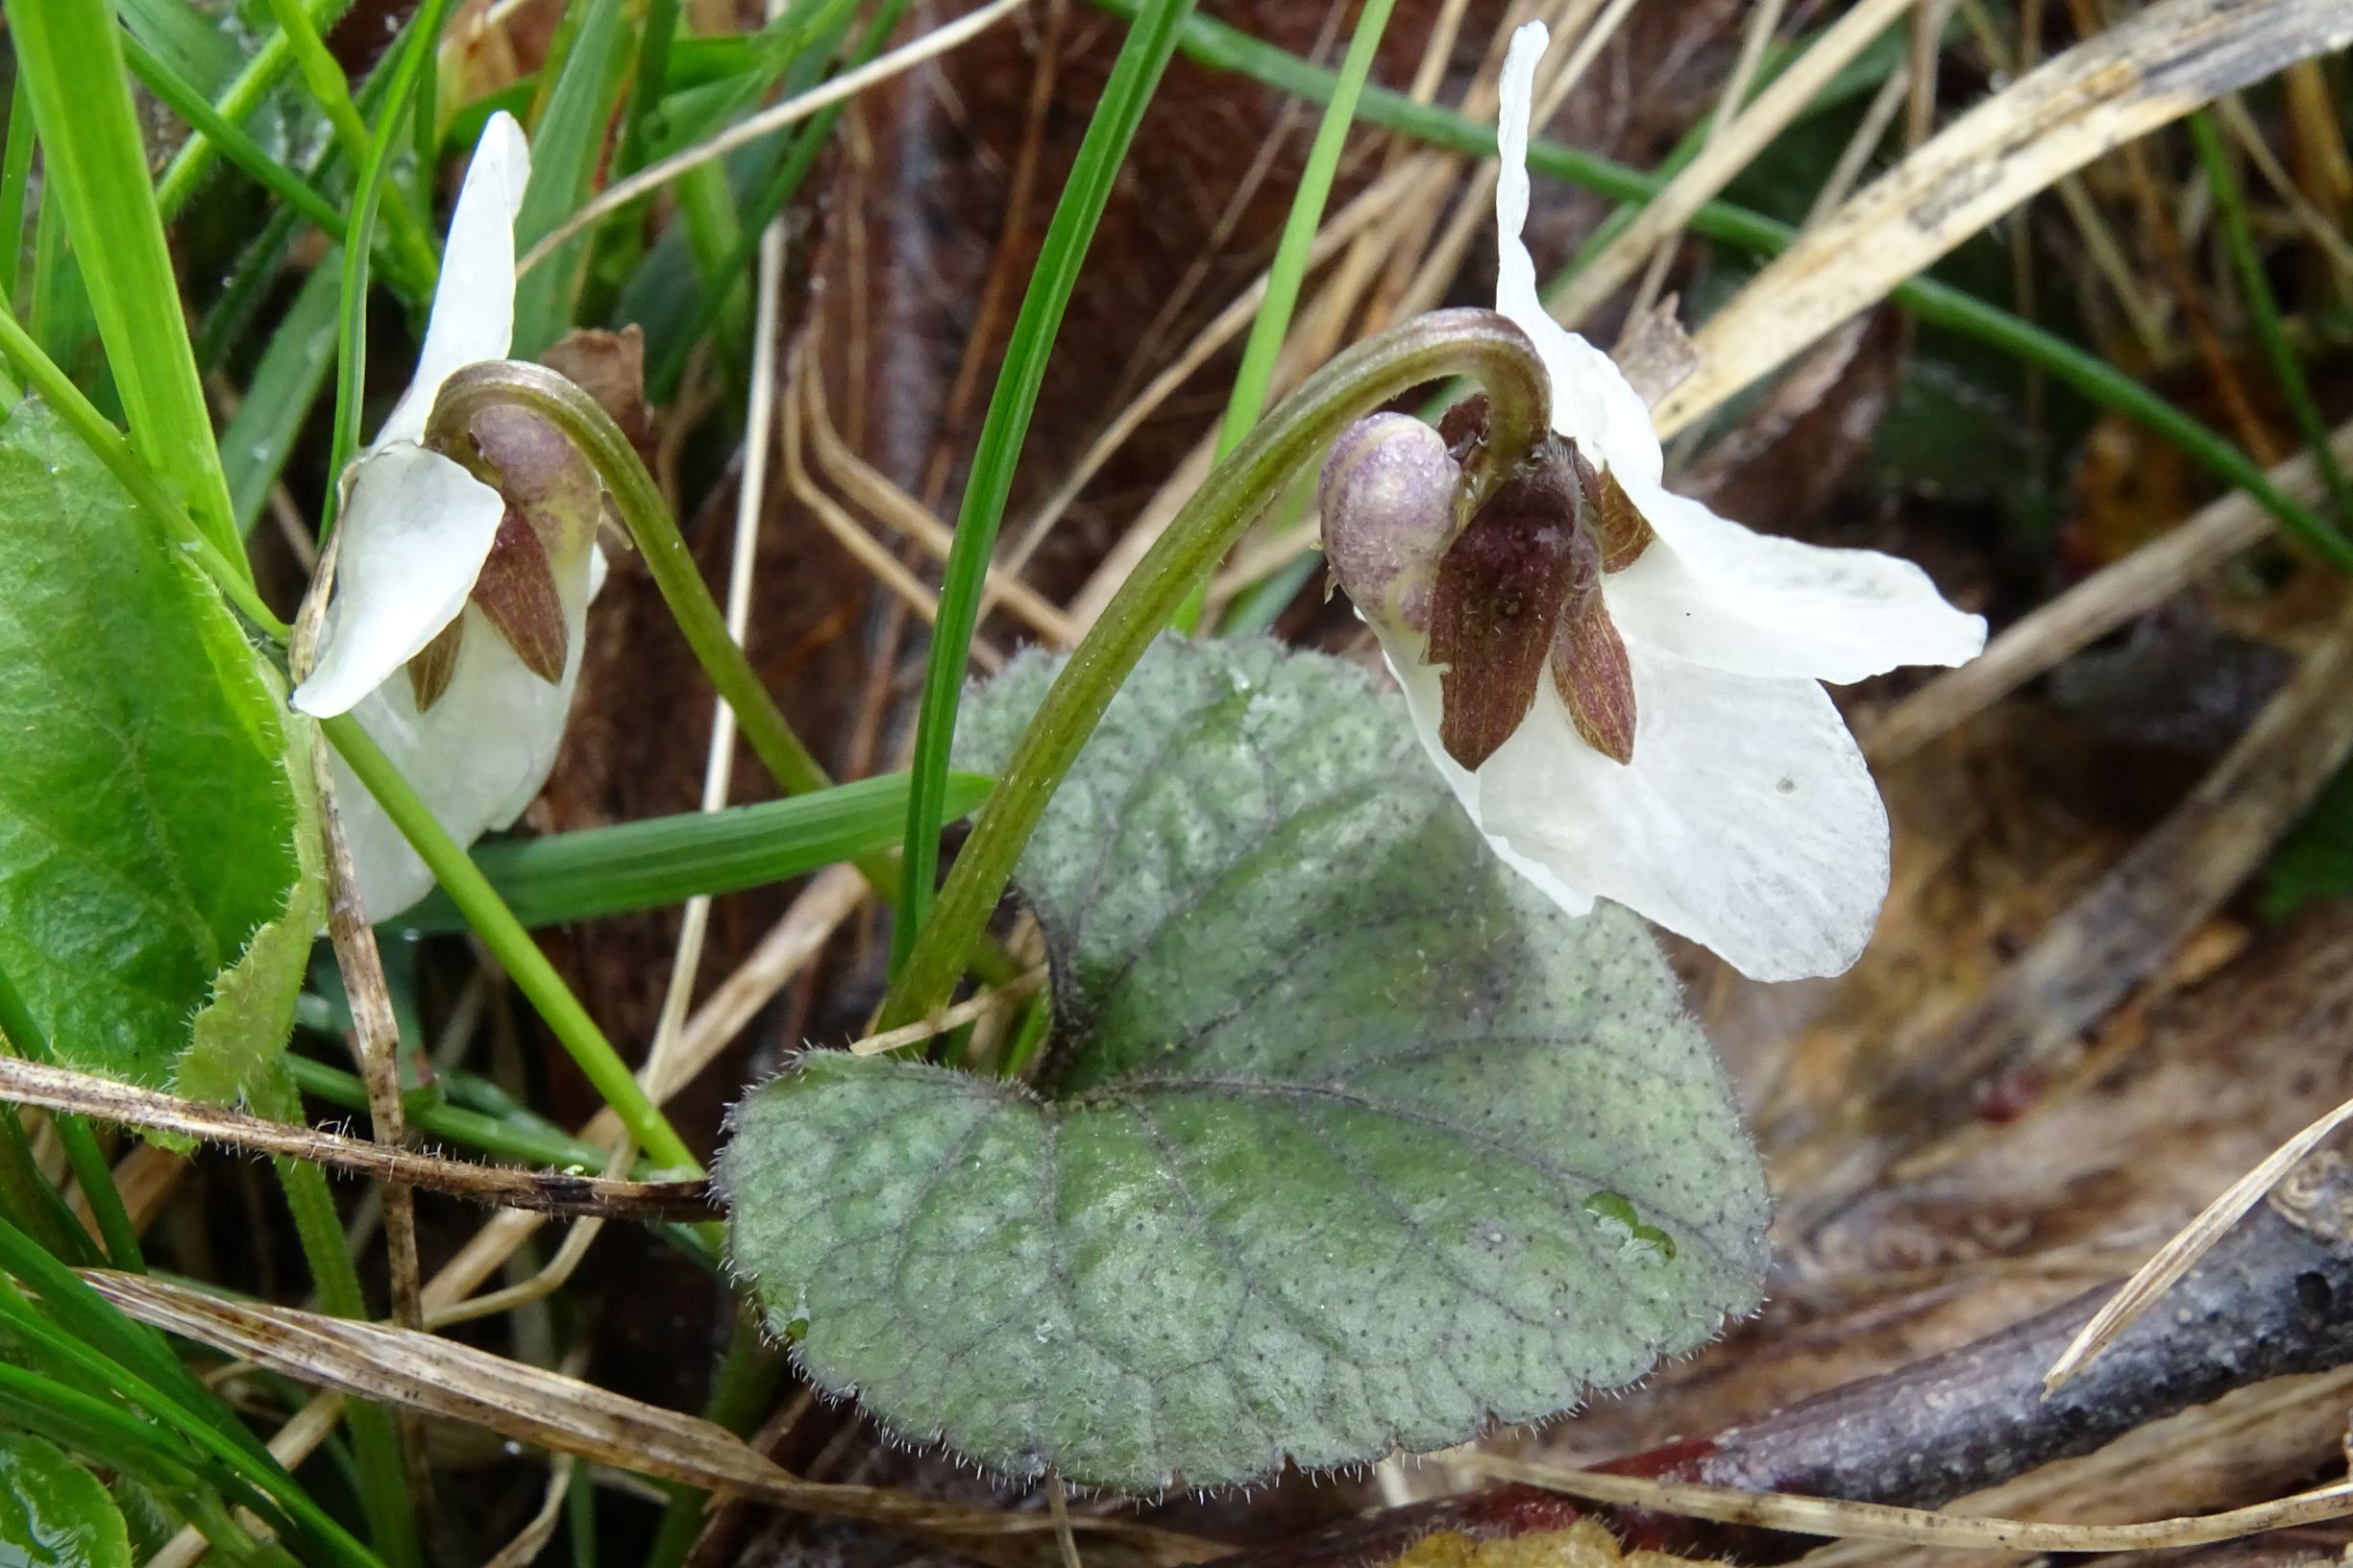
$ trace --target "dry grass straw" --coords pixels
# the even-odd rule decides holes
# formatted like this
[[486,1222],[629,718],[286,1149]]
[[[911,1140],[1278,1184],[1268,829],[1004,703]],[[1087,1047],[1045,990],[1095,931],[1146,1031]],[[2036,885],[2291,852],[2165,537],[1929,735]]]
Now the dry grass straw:
[[2297,60],[2340,47],[2353,37],[2353,10],[2327,0],[2161,0],[2050,61],[1965,115],[1803,234],[1695,333],[1702,369],[1655,411],[1662,436],[1679,430],[1749,386],[2042,189],[2102,155]]
[[859,1040],[848,1047],[853,1056],[873,1056],[923,1042],[968,1023],[1003,1013],[1042,990],[1048,972],[1042,967],[914,1023]]
[[[306,1384],[454,1421],[561,1455],[712,1491],[738,1494],[820,1515],[869,1520],[939,1535],[1037,1533],[1057,1528],[1051,1519],[933,1502],[892,1489],[803,1482],[717,1424],[615,1394],[589,1383],[429,1335],[274,1306],[230,1301],[175,1282],[108,1270],[88,1270],[83,1277],[118,1309],[135,1318]],[[1122,1540],[1161,1561],[1190,1561],[1215,1551],[1214,1544],[1120,1519],[1096,1517],[1068,1523]]]
[[[1407,316],[1432,307],[1450,284],[1479,223],[1492,220],[1493,162],[1481,165],[1458,195],[1453,216],[1434,243],[1429,243],[1426,216],[1458,179],[1458,158],[1426,152],[1396,162],[1320,231],[1310,258],[1318,264],[1352,238],[1358,246],[1352,257],[1296,314],[1272,378],[1269,394],[1278,396],[1338,347],[1350,322],[1361,310],[1380,279],[1362,260],[1371,246],[1384,246],[1391,267],[1410,276],[1394,300],[1379,306]],[[1020,541],[1015,559],[1023,561],[1093,472],[1144,417],[1254,316],[1266,283],[1262,275],[1113,424],[1058,489]],[[1069,603],[1070,616],[1079,628],[1089,627],[1213,466],[1219,429],[1212,423]],[[1615,0],[1596,18],[1601,0],[1561,0],[1551,18],[1580,40],[1536,96],[1536,118],[1548,118],[1581,80],[1631,9],[1631,0]],[[1502,50],[1511,31],[1534,8],[1517,7],[1499,29],[1460,110],[1473,118],[1492,116]],[[1287,552],[1252,552],[1271,572],[1312,546],[1312,535],[1302,529]],[[1425,73],[1413,84],[1417,92],[1435,92],[1435,73]],[[1220,585],[1234,592],[1248,584],[1228,576]]]
[[[664,1103],[696,1078],[862,905],[869,894],[863,876],[852,868],[839,865],[815,877],[747,960],[712,994],[682,1030],[678,1047],[656,1076],[641,1070],[640,1079],[655,1101]],[[473,1294],[545,1223],[545,1213],[512,1209],[501,1213],[473,1237],[425,1286],[421,1296],[428,1324],[442,1325],[542,1297],[562,1282],[551,1269],[513,1290],[499,1292],[492,1309],[481,1309]],[[323,1443],[340,1419],[343,1394],[330,1390],[314,1397],[273,1435],[268,1446],[281,1463],[297,1467]],[[158,1554],[150,1568],[190,1568],[208,1550],[204,1536],[186,1528]],[[582,1141],[608,1142],[622,1135],[619,1119],[608,1109],[595,1116],[575,1135]]]
[[2353,1100],[2347,1100],[2300,1130],[2227,1188],[2133,1274],[2066,1348],[2044,1376],[2047,1396],[2079,1371],[2145,1313],[2208,1252],[2250,1210],[2317,1146],[2353,1117]]
[[1024,5],[1028,0],[992,0],[986,5],[857,68],[749,116],[706,140],[650,166],[607,187],[552,229],[519,259],[517,273],[520,279],[574,236],[614,211],[737,148],[801,120],[959,46]]
[[[926,583],[852,518],[843,506],[813,480],[803,457],[803,430],[811,419],[807,389],[815,384],[821,374],[809,366],[805,343],[789,355],[787,377],[788,416],[783,431],[783,459],[787,487],[826,530],[875,580],[929,625],[937,623],[938,596]],[[988,674],[1002,669],[1004,654],[977,633],[970,646],[970,660]]]
[[2120,1525],[2053,1524],[1773,1493],[1752,1493],[1693,1483],[1562,1469],[1477,1453],[1460,1457],[1462,1467],[1493,1479],[1517,1482],[1586,1500],[1742,1526],[1835,1538],[1936,1547],[2042,1553],[2101,1553],[2170,1549],[2233,1540],[2263,1532],[2353,1515],[2353,1482],[2339,1482],[2275,1501],[2211,1514]]
[[483,1568],[528,1568],[551,1543],[563,1515],[563,1508],[577,1461],[572,1455],[560,1455],[551,1462],[549,1479],[539,1508],[509,1542],[484,1563]]
[[1795,1237],[1809,1234],[1876,1182],[1895,1172],[1918,1176],[1953,1125],[1949,1110],[1976,1085],[2050,1061],[2146,980],[2244,881],[2353,751],[2353,605],[2348,606],[2230,748],[2163,821],[2057,918],[1956,1022],[1919,1025],[1890,1049],[1900,1074],[1874,1092],[1857,1091],[1852,1109],[1779,1157],[1777,1174],[1793,1195],[1781,1221]]
[[[1907,756],[2127,622],[2160,605],[2204,575],[2273,534],[2272,516],[2243,491],[2235,491],[2212,502],[2156,541],[2103,568],[2009,625],[1973,662],[1941,674],[1892,707],[1868,732],[1864,747],[1875,764],[1886,765]],[[2285,494],[2306,502],[2317,500],[2323,491],[2316,462],[2309,452],[2278,464],[2267,476]],[[2353,422],[2331,437],[2341,458],[2353,462]]]
[[1825,30],[1820,38],[1737,114],[1643,209],[1640,214],[1579,273],[1550,306],[1556,318],[1573,325],[1583,320],[1635,275],[1647,257],[1673,238],[1704,204],[1716,196],[1821,93],[1827,84],[1893,23],[1916,0],[1862,0]]

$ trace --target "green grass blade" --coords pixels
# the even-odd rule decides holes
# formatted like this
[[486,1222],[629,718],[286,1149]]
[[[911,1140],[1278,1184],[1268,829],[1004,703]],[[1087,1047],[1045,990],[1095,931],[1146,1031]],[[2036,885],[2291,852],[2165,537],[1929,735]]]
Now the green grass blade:
[[[1215,453],[1220,459],[1233,451],[1262,413],[1276,366],[1297,302],[1311,249],[1362,90],[1390,12],[1392,0],[1366,0],[1327,104],[1268,272],[1268,290],[1254,320],[1232,388]],[[1172,625],[1189,633],[1198,627],[1207,584],[1198,584]]]
[[440,33],[453,7],[453,0],[429,0],[417,13],[393,61],[382,106],[356,180],[343,254],[335,409],[329,468],[330,483],[323,510],[321,538],[331,529],[339,494],[336,482],[359,448],[364,386],[370,256],[377,214],[403,120],[411,109],[424,73],[435,63]]
[[2281,310],[2256,244],[2242,189],[2210,110],[2200,110],[2187,116],[2187,123],[2216,204],[2219,232],[2243,284],[2258,342],[2307,445],[2311,448],[2330,496],[2340,529],[2353,524],[2353,489],[2335,453],[2328,427],[2288,338]]
[[187,1425],[208,1427],[257,1463],[275,1464],[258,1439],[176,1356],[160,1333],[125,1315],[69,1268],[13,1227],[0,1225],[0,1268],[25,1285],[38,1299],[40,1312],[61,1331],[112,1363],[185,1416]]
[[[380,1555],[395,1568],[424,1568],[417,1516],[407,1501],[407,1471],[391,1404],[356,1400],[344,1411],[359,1476],[359,1499],[371,1539]],[[326,1172],[314,1163],[288,1157],[271,1158],[310,1274],[318,1311],[336,1317],[364,1321],[371,1316],[362,1284]],[[283,1066],[282,1051],[246,1084],[247,1100],[257,1115],[297,1125],[304,1118],[299,1093]]]
[[[2132,419],[2175,446],[2225,482],[2248,492],[2284,528],[2340,569],[2353,573],[2353,545],[2313,511],[2273,485],[2260,464],[2224,437],[2126,375],[2066,340],[1958,288],[1921,276],[1896,288],[1889,297],[1924,322],[1961,332],[2043,369],[2096,404]],[[1228,25],[1194,16],[1182,33],[1181,47],[1197,63],[1249,77],[1272,87],[1318,102],[1328,101],[1336,86],[1335,74]],[[1363,93],[1359,117],[1431,144],[1483,159],[1496,155],[1494,126],[1373,86]],[[1623,203],[1645,203],[1665,181],[1558,142],[1532,141],[1529,151],[1531,169]],[[1758,254],[1777,254],[1796,238],[1793,227],[1720,200],[1695,211],[1688,228],[1706,238]],[[1146,0],[1092,0],[1097,7],[1118,15],[1138,15]]]
[[121,1473],[138,1476],[174,1492],[208,1483],[196,1458],[151,1424],[53,1378],[0,1360],[0,1419],[61,1443]]
[[4,153],[0,153],[0,304],[17,309],[17,291],[24,247],[25,218],[36,138],[29,97],[20,76],[12,86]]
[[[791,143],[757,189],[742,203],[738,236],[733,248],[718,265],[708,270],[683,328],[670,337],[648,380],[649,394],[659,404],[674,394],[696,344],[712,329],[731,301],[740,299],[739,281],[749,273],[762,232],[794,199],[828,142],[846,104],[834,104],[821,110],[797,132]],[[875,57],[891,36],[910,0],[886,0],[841,67],[855,70]],[[788,75],[788,85],[797,90],[798,85]]]
[[[50,1119],[105,1241],[109,1260],[117,1267],[142,1273],[145,1268],[141,1248],[108,1163],[85,1116],[56,1113]],[[9,973],[0,969],[0,1035],[19,1055],[44,1064],[56,1060],[48,1041]],[[78,1241],[87,1237],[67,1211],[69,1228]]]
[[1229,400],[1216,450],[1220,459],[1236,447],[1263,411],[1278,356],[1295,308],[1312,245],[1369,71],[1394,0],[1366,0],[1312,143],[1269,271],[1266,295],[1254,319]]
[[97,1266],[106,1262],[59,1191],[38,1167],[21,1116],[12,1103],[0,1103],[0,1215],[25,1233],[50,1254],[70,1260],[77,1266]]
[[326,380],[335,356],[341,283],[336,257],[330,256],[311,274],[282,319],[255,371],[243,402],[222,434],[221,445],[234,513],[241,533],[252,529]]
[[894,931],[894,963],[904,962],[934,895],[950,750],[985,576],[1050,351],[1087,250],[1138,125],[1178,43],[1192,0],[1141,0],[1049,223],[982,427],[943,584],[919,722],[905,834],[900,900]]
[[[526,252],[586,200],[595,182],[605,135],[628,61],[630,37],[623,24],[622,0],[590,0],[578,13],[577,29],[531,137],[532,168],[516,225],[517,253]],[[570,240],[522,279],[517,289],[514,355],[531,358],[562,335],[570,325],[583,259],[595,230]]]
[[103,0],[8,0],[5,10],[45,155],[45,184],[58,190],[129,424],[133,448],[193,516],[198,527],[235,571],[251,579],[233,520],[166,244],[150,185],[146,156],[112,12]]
[[[329,51],[302,0],[268,0],[269,8],[292,51],[293,61],[314,105],[325,117],[347,157],[357,165],[369,148],[371,136],[341,65]],[[423,217],[411,207],[405,193],[396,186],[383,204],[393,251],[401,259],[395,271],[404,279],[433,280],[437,270],[436,250]]]
[[[295,44],[283,32],[273,33],[215,101],[222,117],[242,125],[276,87],[294,60]],[[156,188],[156,205],[167,221],[177,214],[208,176],[221,150],[208,136],[197,131],[174,154]],[[310,31],[320,35],[330,30],[348,8],[352,0],[313,0],[305,12]]]
[[220,114],[204,93],[135,37],[125,38],[126,57],[134,72],[151,92],[193,130],[201,131],[219,144],[233,163],[336,240],[343,238],[344,216],[298,175],[274,159],[239,128]]
[[[908,792],[908,775],[896,774],[839,786],[786,799],[675,816],[537,839],[498,842],[476,846],[471,858],[519,920],[529,928],[676,903],[692,896],[723,894],[771,884],[889,849],[898,841]],[[436,892],[395,922],[404,927],[431,932],[466,929],[465,919],[448,894]],[[986,796],[991,781],[973,774],[950,773],[946,804],[951,820],[968,813]]]
[[358,723],[349,714],[322,721],[322,729],[465,916],[485,945],[543,1018],[640,1147],[663,1165],[695,1172],[700,1168],[686,1144],[520,922]]
[[[35,1311],[12,1290],[0,1290],[0,1320],[11,1333],[35,1345],[44,1360],[77,1374],[85,1388],[64,1387],[87,1403],[81,1408],[110,1409],[95,1395],[98,1389],[139,1407],[154,1424],[177,1434],[211,1463],[201,1468],[229,1482],[247,1504],[310,1541],[324,1558],[355,1568],[382,1568],[378,1559],[330,1517],[264,1449],[257,1455],[249,1433],[241,1440],[205,1418],[203,1405],[192,1406]],[[11,1250],[10,1272],[37,1247],[11,1227],[0,1227],[0,1242]],[[158,1451],[185,1464],[188,1459],[168,1448]],[[6,1404],[7,1382],[0,1380],[0,1404]]]
[[132,39],[166,64],[166,68],[202,94],[212,95],[226,89],[244,61],[234,42],[212,18],[201,12],[184,0],[119,0],[119,15]]
[[644,163],[650,117],[654,114],[668,79],[672,48],[677,32],[680,11],[679,0],[649,0],[640,35],[635,70],[629,98],[625,108],[621,140],[615,162],[618,175],[632,172]]
[[[70,249],[62,206],[46,181],[39,194],[33,251],[34,272],[30,291],[30,325],[44,353],[61,364],[82,365],[85,352],[97,338],[96,323],[78,266]],[[98,388],[98,395],[112,400],[111,382]]]

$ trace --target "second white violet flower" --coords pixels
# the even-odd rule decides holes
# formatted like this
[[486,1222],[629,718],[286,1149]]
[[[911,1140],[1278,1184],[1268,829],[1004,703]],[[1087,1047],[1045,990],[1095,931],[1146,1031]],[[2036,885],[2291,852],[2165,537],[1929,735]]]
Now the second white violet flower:
[[1333,451],[1321,497],[1331,569],[1378,635],[1429,755],[1499,855],[1572,914],[1605,896],[1711,948],[1751,977],[1777,980],[1843,972],[1868,942],[1889,884],[1889,828],[1875,780],[1823,681],[1848,683],[1904,665],[1959,665],[1983,649],[1984,621],[1952,608],[1914,564],[1875,551],[1825,549],[1753,532],[1662,486],[1663,453],[1644,402],[1606,355],[1547,315],[1521,233],[1531,193],[1526,162],[1533,73],[1549,35],[1535,22],[1515,35],[1501,80],[1498,309],[1531,337],[1551,378],[1553,437],[1467,521],[1453,516],[1458,457],[1479,435],[1477,412],[1458,411],[1442,434],[1399,415],[1365,421]]

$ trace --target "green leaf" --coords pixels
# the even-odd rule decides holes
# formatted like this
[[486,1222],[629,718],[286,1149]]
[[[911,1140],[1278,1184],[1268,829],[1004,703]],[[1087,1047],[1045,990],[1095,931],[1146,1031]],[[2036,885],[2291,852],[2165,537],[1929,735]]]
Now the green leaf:
[[132,1560],[127,1527],[108,1489],[91,1473],[48,1441],[29,1434],[0,1433],[0,1568],[128,1568]]
[[176,1088],[184,1095],[209,1102],[233,1103],[247,1096],[256,1075],[280,1059],[294,1028],[296,1009],[313,943],[327,918],[327,894],[318,802],[310,757],[312,723],[288,712],[282,725],[287,741],[282,763],[292,807],[297,873],[279,915],[258,929],[233,964],[220,973],[209,1000],[192,1020],[190,1042],[177,1064]]
[[2309,903],[2353,896],[2353,766],[2348,766],[2328,783],[2304,818],[2274,851],[2260,879],[2259,906],[2266,920],[2278,921],[2288,919]]
[[0,424],[0,732],[9,736],[9,766],[0,772],[0,959],[59,1055],[72,1065],[154,1088],[166,1086],[217,977],[285,907],[297,874],[294,803],[281,761],[284,747],[277,704],[255,655],[216,594],[51,411],[28,400]]
[[[1139,1492],[1250,1482],[1290,1460],[1313,1470],[1460,1442],[1494,1421],[1538,1420],[1699,1345],[1759,1300],[1766,1189],[1721,1074],[1645,929],[1613,906],[1572,920],[1497,862],[1423,757],[1397,702],[1349,665],[1261,641],[1162,642],[1136,670],[1042,821],[1018,877],[1053,955],[1055,1030],[1034,1088],[897,1060],[817,1052],[746,1100],[723,1163],[735,1267],[819,1387],[858,1396],[886,1427],[1019,1477],[1052,1467],[1075,1482]],[[1027,657],[968,704],[959,761],[1001,765],[1056,666]]]
[[[787,799],[687,814],[535,839],[479,844],[470,856],[524,925],[534,927],[675,903],[699,894],[719,894],[779,882],[819,869],[889,849],[897,842],[909,780],[901,773],[842,785]],[[424,931],[464,930],[468,924],[448,894],[438,891],[396,921],[400,926]],[[986,796],[991,780],[968,774],[950,774],[948,801],[952,820],[971,811]]]

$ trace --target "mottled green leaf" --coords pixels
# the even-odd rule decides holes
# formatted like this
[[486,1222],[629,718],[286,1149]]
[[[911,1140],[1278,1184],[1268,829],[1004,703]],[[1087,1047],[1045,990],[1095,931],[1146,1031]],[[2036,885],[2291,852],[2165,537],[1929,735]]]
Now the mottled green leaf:
[[0,1568],[128,1568],[132,1560],[126,1524],[106,1487],[88,1471],[52,1444],[31,1434],[0,1432]]
[[7,765],[0,769],[0,957],[60,1057],[79,1066],[156,1088],[166,1087],[217,978],[284,909],[297,878],[294,804],[284,769],[280,709],[252,649],[217,594],[46,409],[28,401],[0,423],[0,734],[7,737]]
[[[1290,1460],[1316,1469],[1459,1442],[1490,1423],[1546,1417],[1703,1342],[1759,1299],[1766,1190],[1721,1075],[1647,932],[1614,908],[1573,921],[1498,865],[1424,759],[1396,701],[1347,664],[1262,643],[1164,641],[1131,677],[1041,825],[1018,878],[1052,948],[1056,1027],[1034,1087],[914,1063],[816,1052],[745,1101],[723,1164],[736,1266],[818,1386],[856,1394],[885,1427],[1024,1478],[1051,1466],[1074,1481],[1132,1491],[1248,1482]],[[1029,657],[968,702],[959,765],[997,772],[1056,668]]]

